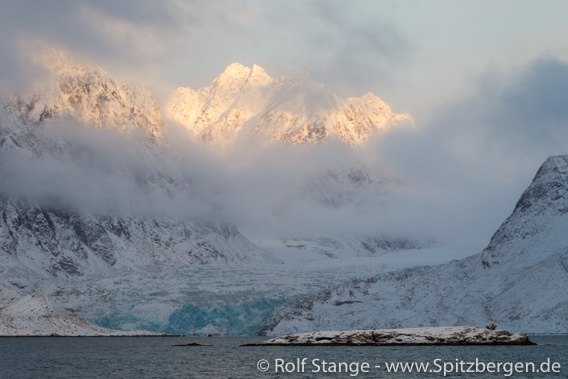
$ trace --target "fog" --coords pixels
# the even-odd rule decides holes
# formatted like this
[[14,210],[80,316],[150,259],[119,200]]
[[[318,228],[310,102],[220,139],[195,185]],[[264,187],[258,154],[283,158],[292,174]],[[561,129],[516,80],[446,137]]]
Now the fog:
[[[387,235],[446,241],[487,241],[510,212],[542,162],[551,154],[564,154],[567,134],[568,65],[562,51],[539,52],[531,41],[531,59],[519,60],[514,66],[490,65],[487,56],[479,56],[478,71],[467,70],[462,61],[446,54],[458,45],[466,54],[483,53],[482,47],[491,42],[492,49],[499,50],[500,14],[509,12],[506,6],[497,8],[491,31],[475,42],[474,51],[452,32],[410,15],[399,23],[391,15],[406,15],[413,5],[391,1],[387,7],[358,3],[351,8],[339,2],[263,3],[254,1],[182,2],[173,0],[158,3],[151,1],[90,1],[49,3],[25,1],[4,4],[0,17],[0,84],[4,93],[27,92],[45,75],[29,58],[42,43],[59,47],[92,60],[129,85],[149,86],[162,104],[174,85],[207,84],[233,61],[263,66],[272,76],[295,75],[304,70],[342,96],[359,96],[371,90],[387,100],[396,91],[396,112],[409,111],[416,121],[416,129],[399,128],[374,137],[367,145],[356,148],[333,142],[307,146],[273,144],[242,137],[232,146],[220,152],[196,140],[180,125],[166,119],[163,141],[157,145],[148,142],[143,132],[124,134],[110,130],[95,130],[71,120],[54,120],[39,126],[24,126],[5,115],[0,119],[0,193],[52,205],[57,204],[97,213],[220,220],[234,224],[249,236],[307,236],[315,234],[357,233],[370,236]],[[432,12],[443,10],[440,24],[453,26],[466,16],[438,3]],[[478,35],[477,18],[455,33]],[[351,171],[361,173],[363,180],[354,182],[345,179]],[[523,14],[530,14],[530,3],[523,4]],[[538,37],[538,44],[557,40]],[[523,38],[516,24],[512,34]],[[404,108],[406,102],[420,106]]]

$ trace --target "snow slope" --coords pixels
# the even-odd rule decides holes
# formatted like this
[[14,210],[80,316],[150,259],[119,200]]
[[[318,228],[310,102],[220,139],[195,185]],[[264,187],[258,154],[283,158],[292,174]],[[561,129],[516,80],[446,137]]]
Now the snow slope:
[[76,316],[68,310],[60,306],[47,297],[34,294],[23,296],[0,286],[0,336],[139,336],[143,335],[148,336],[161,334],[144,331],[134,331],[126,332],[97,327]]
[[407,269],[347,283],[325,291],[316,296],[304,298],[293,306],[283,307],[275,311],[263,332],[273,335],[320,330],[372,329],[450,325],[484,325],[492,322],[509,330],[522,330],[528,332],[568,332],[568,233],[568,156],[552,156],[543,163],[531,184],[520,198],[512,214],[497,230],[486,249],[477,255],[438,266]]
[[363,145],[373,134],[380,133],[398,125],[414,122],[408,114],[394,114],[382,100],[370,93],[358,98],[340,99],[330,90],[312,80],[307,73],[297,78],[280,77],[273,79],[260,67],[255,65],[251,68],[235,63],[228,66],[224,72],[208,86],[197,90],[181,87],[173,94],[167,106],[167,113],[187,127],[191,132],[202,140],[217,145],[221,145],[236,138],[240,134],[261,136],[265,139],[296,144],[313,143],[328,138],[335,138],[352,145]]

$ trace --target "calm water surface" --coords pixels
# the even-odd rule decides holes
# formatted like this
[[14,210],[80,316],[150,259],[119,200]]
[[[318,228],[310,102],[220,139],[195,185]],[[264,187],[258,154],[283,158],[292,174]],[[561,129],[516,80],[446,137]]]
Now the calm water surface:
[[[259,342],[267,338],[163,338],[159,337],[119,338],[0,338],[0,378],[238,378],[325,378],[329,377],[388,378],[444,378],[443,372],[421,373],[387,373],[385,362],[428,362],[434,371],[440,370],[444,364],[453,365],[457,359],[466,362],[475,362],[476,358],[481,362],[533,362],[537,368],[549,359],[560,364],[560,373],[514,373],[506,377],[506,372],[496,373],[448,373],[445,378],[568,378],[568,336],[531,336],[538,346],[481,346],[381,347],[244,347],[238,345]],[[350,369],[343,365],[343,373],[330,373],[335,363],[337,371],[340,362],[352,363]],[[261,359],[265,359],[269,366],[267,372],[261,372],[256,366]],[[293,372],[289,373],[275,372],[275,363],[283,362],[282,366]],[[173,345],[192,342],[211,345],[178,347]],[[370,365],[369,373],[362,372],[360,368],[364,361]],[[304,369],[297,361],[306,358]],[[320,371],[316,373],[318,366],[311,363],[315,358]],[[323,360],[327,362],[324,373]],[[434,366],[437,358],[440,366]]]

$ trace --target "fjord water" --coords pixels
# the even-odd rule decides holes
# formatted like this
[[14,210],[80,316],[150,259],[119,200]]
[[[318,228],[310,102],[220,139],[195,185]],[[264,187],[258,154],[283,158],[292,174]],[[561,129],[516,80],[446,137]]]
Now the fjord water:
[[[539,335],[530,337],[538,346],[410,346],[388,347],[305,347],[290,346],[276,347],[248,347],[239,345],[247,343],[257,343],[267,339],[262,337],[202,338],[138,337],[32,338],[0,338],[0,378],[226,378],[355,377],[369,378],[412,377],[444,377],[443,373],[387,373],[384,362],[431,362],[438,358],[444,362],[467,361],[498,362],[534,362],[537,366],[548,359],[561,365],[560,373],[513,373],[510,377],[500,373],[449,373],[445,378],[489,378],[506,377],[529,378],[568,377],[568,335]],[[356,376],[354,371],[339,374],[327,373],[313,373],[315,366],[306,365],[303,373],[299,372],[298,359],[307,358],[308,363],[315,359],[330,362],[367,362],[372,366],[368,373],[359,372]],[[283,359],[295,373],[274,373],[275,359]],[[267,360],[270,366],[266,372],[260,372],[256,365],[262,359]],[[212,346],[173,346],[193,342]],[[382,368],[373,368],[378,364]]]

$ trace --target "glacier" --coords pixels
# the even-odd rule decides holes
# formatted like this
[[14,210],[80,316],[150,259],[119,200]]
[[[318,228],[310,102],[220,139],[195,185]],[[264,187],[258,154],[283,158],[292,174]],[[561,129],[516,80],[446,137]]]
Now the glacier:
[[315,294],[347,278],[362,279],[380,272],[422,264],[445,262],[458,253],[462,256],[470,255],[478,246],[433,246],[421,249],[399,250],[372,256],[355,256],[351,250],[345,250],[343,255],[332,258],[309,246],[302,250],[286,246],[290,243],[265,242],[261,246],[284,260],[284,264],[256,263],[193,265],[180,270],[164,267],[154,272],[136,273],[99,279],[50,279],[39,282],[33,277],[24,290],[32,288],[53,298],[70,309],[79,316],[97,325],[112,329],[131,330],[141,329],[176,334],[197,334],[205,327],[215,328],[219,333],[229,335],[256,335],[272,311],[284,304],[290,305],[307,294]]

